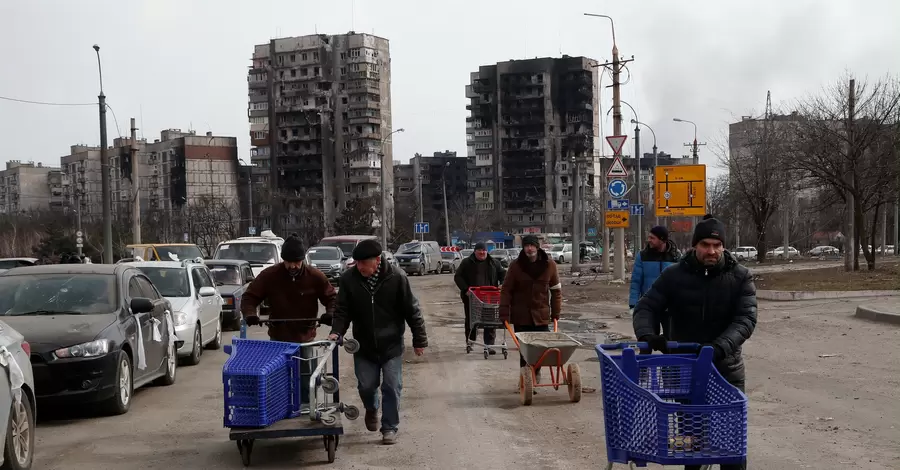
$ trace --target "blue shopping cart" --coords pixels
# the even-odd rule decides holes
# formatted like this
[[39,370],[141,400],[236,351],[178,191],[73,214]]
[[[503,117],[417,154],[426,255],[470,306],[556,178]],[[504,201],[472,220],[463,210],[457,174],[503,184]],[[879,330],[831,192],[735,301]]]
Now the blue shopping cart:
[[[258,439],[322,436],[329,463],[334,462],[339,436],[343,434],[341,415],[352,420],[359,417],[359,408],[340,402],[338,345],[353,355],[359,350],[359,343],[352,339],[327,340],[298,343],[246,339],[246,323],[242,320],[239,338],[234,338],[231,345],[224,348],[230,356],[223,367],[224,401],[224,425],[230,429],[229,438],[237,444],[244,466],[249,466],[254,443]],[[318,320],[280,320],[262,319],[261,324],[292,321],[313,322]]]
[[713,348],[693,343],[669,342],[669,351],[685,351],[689,353],[652,355],[648,343],[601,344],[595,347],[601,364],[601,381],[605,423],[608,470],[612,469],[614,463],[626,463],[630,466],[646,467],[647,463],[667,465],[692,465],[737,464],[746,461],[747,445],[747,398],[741,391],[727,382],[713,365]]

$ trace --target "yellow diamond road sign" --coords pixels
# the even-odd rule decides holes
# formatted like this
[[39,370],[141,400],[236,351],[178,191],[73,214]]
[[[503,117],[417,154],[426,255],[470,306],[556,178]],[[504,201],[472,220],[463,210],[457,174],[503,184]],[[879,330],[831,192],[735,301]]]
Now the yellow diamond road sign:
[[630,224],[630,215],[629,211],[606,211],[605,214],[605,220],[607,228],[629,228]]

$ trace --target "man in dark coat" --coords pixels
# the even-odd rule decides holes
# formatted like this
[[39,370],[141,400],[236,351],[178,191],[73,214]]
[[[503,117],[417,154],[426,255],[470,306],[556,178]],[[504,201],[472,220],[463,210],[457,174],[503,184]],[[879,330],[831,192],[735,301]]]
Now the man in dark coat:
[[[752,336],[757,320],[756,289],[749,270],[737,262],[733,255],[724,249],[725,226],[718,220],[708,214],[695,228],[692,243],[694,248],[686,253],[677,265],[663,271],[651,288],[638,302],[634,310],[633,323],[635,334],[639,341],[647,342],[656,351],[667,352],[666,341],[699,343],[714,347],[714,365],[728,382],[743,391],[745,387],[745,370],[741,352],[743,343]],[[746,464],[721,465],[722,470],[738,470],[746,468]],[[699,469],[701,466],[685,466],[686,470]],[[662,324],[663,335],[659,333]]]
[[351,254],[356,262],[355,267],[347,270],[340,276],[337,307],[334,314],[330,339],[335,340],[346,334],[352,322],[354,339],[359,342],[360,349],[354,356],[354,366],[360,397],[365,409],[365,424],[369,431],[378,431],[378,393],[380,384],[382,404],[381,430],[384,444],[395,444],[400,420],[399,409],[402,384],[402,372],[405,328],[407,324],[412,332],[412,341],[415,354],[421,356],[428,344],[424,320],[416,297],[412,292],[408,279],[402,270],[395,270],[389,263],[382,260],[382,248],[376,240],[365,240],[358,243]]
[[[475,244],[473,253],[461,262],[454,277],[454,281],[459,289],[464,308],[465,318],[465,332],[467,341],[476,341],[477,331],[471,321],[468,291],[470,287],[479,287],[486,286],[497,287],[503,284],[505,276],[505,270],[501,265],[500,261],[490,256],[484,243],[479,242]],[[494,345],[496,332],[492,329],[485,329],[483,333],[485,345]],[[489,348],[489,354],[493,355],[497,353],[493,348]]]
[[639,300],[649,289],[664,269],[678,261],[681,255],[674,243],[669,238],[669,232],[665,226],[656,226],[650,229],[647,239],[647,246],[636,255],[632,272],[629,302],[629,308],[633,309]]

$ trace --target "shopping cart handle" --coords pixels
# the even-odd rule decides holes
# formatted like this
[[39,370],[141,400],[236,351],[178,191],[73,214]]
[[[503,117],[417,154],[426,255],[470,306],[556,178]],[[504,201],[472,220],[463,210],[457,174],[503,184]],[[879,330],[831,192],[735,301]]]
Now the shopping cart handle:
[[[635,348],[643,350],[647,350],[651,349],[649,343],[645,342],[622,342],[624,343],[604,344],[598,345],[605,350],[620,350],[628,348]],[[671,341],[667,342],[668,351],[679,350],[697,351],[703,346],[698,343],[683,343]]]

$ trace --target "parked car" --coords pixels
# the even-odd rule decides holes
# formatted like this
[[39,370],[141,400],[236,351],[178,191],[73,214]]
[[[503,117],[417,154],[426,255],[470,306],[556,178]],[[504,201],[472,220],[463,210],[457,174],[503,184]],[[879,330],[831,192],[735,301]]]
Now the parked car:
[[442,273],[447,272],[451,273],[455,273],[460,264],[462,260],[462,256],[460,255],[459,251],[441,251],[441,267],[440,272]]
[[807,252],[807,255],[815,257],[828,256],[836,256],[840,255],[840,251],[838,248],[831,246],[816,246]]
[[98,403],[110,413],[123,414],[130,409],[134,389],[155,381],[163,385],[172,385],[176,378],[177,339],[171,340],[167,322],[172,305],[156,289],[148,277],[132,265],[124,264],[57,264],[18,268],[0,274],[0,314],[5,322],[29,340],[36,400],[50,405],[57,404],[71,406]]
[[784,247],[782,246],[766,252],[766,258],[784,259],[786,258],[788,259],[797,258],[801,257],[801,253],[795,248],[791,246],[788,247],[788,254],[785,258],[784,252]]
[[386,262],[396,269],[399,269],[399,264],[395,256],[389,251],[384,251],[382,252],[382,256]]
[[494,249],[489,252],[491,257],[496,259],[501,262],[501,267],[508,268],[513,259],[510,256],[506,249]]
[[507,253],[509,256],[511,260],[515,260],[519,255],[522,249],[518,248],[506,248]]
[[186,243],[159,243],[155,244],[133,244],[126,247],[131,258],[140,258],[146,261],[179,261],[189,259],[203,258],[202,252],[196,244]]
[[558,263],[564,263],[573,259],[572,247],[572,243],[567,243],[563,244],[556,244],[551,246],[547,253],[550,257]]
[[207,260],[205,263],[210,273],[222,299],[222,328],[236,330],[240,327],[241,314],[240,305],[243,294],[247,289],[254,278],[250,265],[247,261],[239,260]]
[[460,255],[464,258],[466,258],[470,256],[474,253],[474,249],[462,249],[464,250],[460,250]]
[[243,237],[219,243],[212,259],[221,259],[242,260],[250,263],[254,276],[258,276],[262,270],[275,264],[281,262],[281,249],[284,243],[284,239],[275,235],[271,230],[265,230],[259,236],[249,237]]
[[758,256],[758,252],[756,247],[750,246],[740,246],[736,248],[732,251],[732,253],[738,261],[755,260]]
[[427,272],[436,274],[440,272],[441,266],[440,245],[434,241],[415,241],[402,244],[398,249],[395,254],[400,267],[408,274],[414,274],[423,275]]
[[17,267],[29,266],[33,266],[37,264],[39,260],[36,258],[21,257],[23,258],[4,258],[0,259],[0,269],[8,270]]
[[132,262],[126,263],[142,271],[171,305],[177,337],[184,342],[178,350],[178,356],[191,366],[199,363],[204,347],[219,349],[222,343],[222,307],[223,301],[209,270],[202,260],[187,260],[180,262]]
[[[0,440],[3,444],[3,452],[0,456],[0,468],[7,469],[27,470],[32,468],[35,447],[36,405],[34,398],[34,380],[30,357],[31,346],[21,334],[4,322],[0,321],[0,350],[9,352],[0,354],[0,366],[6,369],[6,374],[0,374],[0,423],[6,423],[0,427]],[[13,378],[20,375],[21,383]]]
[[371,235],[339,235],[337,236],[326,237],[319,241],[318,246],[332,246],[340,248],[347,258],[344,262],[344,269],[354,266],[355,262],[352,258],[352,254],[353,250],[360,241],[367,240],[378,240],[378,237]]
[[305,262],[309,265],[321,271],[329,280],[333,285],[337,285],[341,274],[345,271],[346,267],[345,261],[349,258],[338,246],[320,246],[311,247],[307,252],[305,258]]

